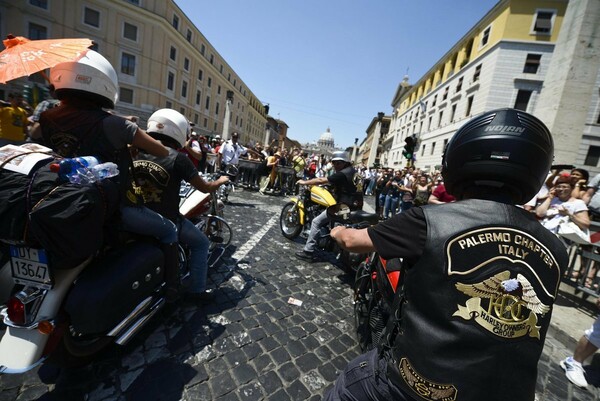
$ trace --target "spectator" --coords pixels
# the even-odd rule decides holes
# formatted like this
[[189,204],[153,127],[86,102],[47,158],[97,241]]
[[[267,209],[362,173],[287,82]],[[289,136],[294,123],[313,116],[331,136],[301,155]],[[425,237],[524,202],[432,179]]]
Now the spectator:
[[[585,331],[583,336],[579,340],[574,351],[573,355],[568,357],[560,362],[560,366],[564,369],[567,379],[577,386],[580,387],[587,387],[588,383],[585,376],[585,371],[582,365],[584,361],[595,353],[600,347],[600,316],[598,316],[591,327]],[[600,308],[600,298],[596,298],[596,306]]]
[[588,229],[590,224],[589,216],[587,211],[588,209],[584,202],[580,199],[576,199],[571,195],[573,187],[572,181],[567,177],[561,177],[555,182],[555,186],[551,188],[548,196],[536,209],[536,214],[538,218],[542,219],[541,223],[547,229],[556,234],[560,223],[564,221],[563,216],[567,216],[579,227],[583,230]]
[[416,181],[413,187],[414,201],[414,206],[419,206],[426,205],[432,192],[431,187],[432,189],[432,183],[427,181],[427,176],[423,175],[420,175],[418,181]]
[[433,191],[428,200],[428,204],[440,204],[453,202],[456,200],[455,197],[447,192],[443,181],[439,181],[437,186]]
[[238,143],[239,138],[239,134],[237,132],[233,132],[231,138],[231,139],[227,141],[220,147],[218,155],[218,161],[217,165],[223,170],[224,170],[226,166],[231,164],[237,166],[239,162],[239,156],[247,154],[247,149]]
[[27,113],[25,108],[23,108],[23,98],[19,93],[12,92],[7,96],[10,104],[0,108],[0,146],[8,144],[22,144],[25,140],[27,136],[27,129],[29,122]]

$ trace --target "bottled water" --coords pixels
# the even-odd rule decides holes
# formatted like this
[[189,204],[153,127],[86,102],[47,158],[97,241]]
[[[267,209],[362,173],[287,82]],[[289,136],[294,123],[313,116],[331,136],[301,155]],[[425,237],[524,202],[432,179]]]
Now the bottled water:
[[70,158],[63,159],[58,163],[54,163],[50,165],[50,170],[57,173],[62,180],[75,184],[86,184],[95,182],[100,180],[118,175],[119,171],[116,164],[110,162],[104,163],[100,163],[97,158],[90,156]]

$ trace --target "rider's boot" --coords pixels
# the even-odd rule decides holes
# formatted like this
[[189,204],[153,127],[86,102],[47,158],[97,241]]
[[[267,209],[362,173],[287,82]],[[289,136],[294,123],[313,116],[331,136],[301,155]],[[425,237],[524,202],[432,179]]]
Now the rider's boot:
[[167,303],[172,303],[178,300],[179,294],[179,268],[178,243],[162,244],[162,250],[164,254],[165,261],[164,265],[165,271],[165,299]]

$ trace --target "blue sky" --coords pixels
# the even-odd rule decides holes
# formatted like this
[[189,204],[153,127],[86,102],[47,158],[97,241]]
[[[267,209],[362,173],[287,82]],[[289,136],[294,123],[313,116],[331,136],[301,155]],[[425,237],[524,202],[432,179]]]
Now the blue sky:
[[261,101],[270,105],[270,115],[285,121],[289,125],[288,136],[303,143],[316,141],[329,126],[338,147],[352,146],[355,138],[364,139],[366,130],[373,117],[381,111],[388,115],[392,112],[391,101],[397,87],[407,72],[411,83],[415,82],[430,68],[496,4],[497,0],[237,0],[205,2],[194,0],[175,0],[177,4]]

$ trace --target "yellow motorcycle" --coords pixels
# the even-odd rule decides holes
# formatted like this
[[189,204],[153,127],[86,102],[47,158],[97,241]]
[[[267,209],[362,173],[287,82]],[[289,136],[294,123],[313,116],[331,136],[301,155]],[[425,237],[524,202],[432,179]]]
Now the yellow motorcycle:
[[279,220],[282,235],[291,240],[297,238],[301,233],[307,238],[313,219],[327,209],[330,219],[330,224],[321,228],[321,232],[317,238],[317,247],[327,251],[335,251],[345,268],[356,270],[359,264],[365,259],[366,255],[352,253],[338,248],[335,242],[330,236],[331,228],[337,224],[342,224],[348,227],[360,228],[378,223],[378,218],[377,214],[368,213],[361,210],[351,211],[347,205],[337,203],[334,197],[325,187],[300,185],[298,197],[292,197],[289,202],[284,205]]

